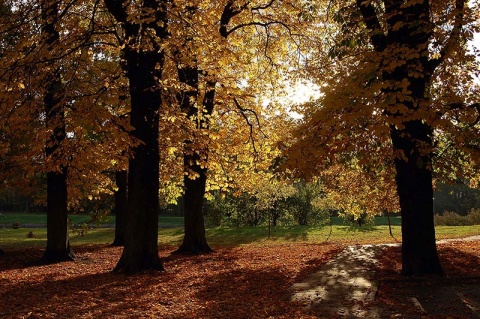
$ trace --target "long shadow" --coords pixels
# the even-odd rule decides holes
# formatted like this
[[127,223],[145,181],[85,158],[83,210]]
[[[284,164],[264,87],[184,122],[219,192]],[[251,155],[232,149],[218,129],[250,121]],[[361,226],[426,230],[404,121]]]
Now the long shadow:
[[[4,271],[16,269],[18,270],[28,268],[41,266],[46,265],[41,259],[45,249],[45,247],[31,247],[27,248],[21,248],[11,249],[5,250],[5,254],[0,257],[0,271]],[[107,247],[107,245],[84,245],[80,246],[72,247],[74,254],[78,255],[77,256],[76,261],[71,261],[71,262],[81,261],[87,258],[81,255],[88,253],[92,253],[103,249]]]
[[202,318],[231,318],[274,318],[278,316],[295,318],[295,313],[298,318],[299,311],[303,311],[300,307],[296,307],[290,301],[286,294],[292,283],[291,279],[284,275],[281,269],[272,267],[258,270],[232,270],[213,276],[206,278],[204,286],[197,292],[196,297],[208,306],[197,311],[197,317]]
[[85,275],[74,275],[70,278],[55,281],[53,274],[50,278],[48,276],[37,282],[30,281],[17,283],[13,282],[2,282],[0,290],[0,318],[34,318],[46,316],[59,318],[106,317],[124,316],[123,310],[128,304],[128,308],[142,309],[149,306],[149,299],[142,296],[151,294],[151,288],[155,283],[153,274],[144,274],[140,276],[128,277],[110,272]]
[[340,230],[342,230],[346,232],[361,232],[359,233],[373,232],[378,230],[378,227],[377,227],[373,225],[369,225],[359,226],[351,225],[349,226],[339,227]]
[[[380,286],[378,297],[379,301],[390,306],[390,313],[401,313],[406,316],[428,318],[480,318],[480,258],[476,255],[465,252],[452,246],[439,245],[438,249],[443,267],[446,275],[442,277],[403,277],[396,273],[382,269],[379,273]],[[383,266],[397,268],[400,262],[398,259],[401,258],[400,247],[389,247],[387,251],[388,261],[382,260]]]
[[256,226],[258,227],[253,227],[211,228],[207,229],[207,240],[214,245],[219,245],[223,247],[234,247],[255,242],[259,242],[267,240],[273,240],[271,241],[279,240],[304,241],[308,239],[308,233],[311,227],[272,227],[269,235],[268,227],[264,226]]

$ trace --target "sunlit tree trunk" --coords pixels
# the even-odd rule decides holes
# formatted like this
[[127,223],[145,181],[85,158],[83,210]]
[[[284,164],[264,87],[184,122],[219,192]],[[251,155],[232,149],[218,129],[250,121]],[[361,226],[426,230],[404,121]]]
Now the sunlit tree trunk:
[[[45,152],[48,165],[58,166],[58,169],[47,171],[47,245],[42,259],[47,262],[57,262],[61,261],[72,260],[74,256],[69,243],[67,217],[67,169],[63,164],[54,162],[62,161],[58,152],[61,144],[64,140],[66,135],[64,107],[62,99],[63,86],[60,73],[60,68],[52,62],[50,65],[51,72],[47,72],[48,75],[45,82],[44,102],[46,122],[46,128],[51,132],[49,140],[46,143]],[[58,23],[58,2],[54,1],[44,1],[41,3],[42,9],[42,32],[46,47],[52,49],[57,45],[60,37],[59,33],[56,29],[56,23]]]

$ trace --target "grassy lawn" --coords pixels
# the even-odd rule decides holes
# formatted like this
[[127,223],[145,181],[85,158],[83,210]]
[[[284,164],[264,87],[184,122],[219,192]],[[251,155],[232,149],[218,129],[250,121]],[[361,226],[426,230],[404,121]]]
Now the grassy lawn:
[[[29,213],[0,213],[0,225],[5,225],[9,226],[15,223],[18,223],[24,225],[46,225],[47,218],[45,214]],[[183,217],[159,216],[159,226],[164,227],[178,227],[183,226]],[[69,218],[74,225],[79,225],[91,222],[91,218],[90,215],[84,214],[76,214],[74,215],[69,215],[68,219]],[[111,215],[108,215],[98,222],[93,222],[93,225],[99,224],[102,225],[115,225],[115,216]]]
[[[8,213],[0,213],[0,225],[10,225],[14,223],[17,223],[25,225],[46,225],[46,214],[38,213]],[[159,225],[166,227],[178,227],[183,226],[183,217],[159,216]],[[87,214],[74,214],[69,216],[69,218],[73,224],[82,224],[91,222],[91,217]],[[101,225],[111,225],[115,224],[115,215],[108,215],[97,223]],[[377,216],[375,219],[375,225],[379,226],[384,225],[388,225],[388,218]],[[332,217],[332,225],[343,226],[345,225],[344,219],[340,217]],[[401,226],[401,217],[391,217],[390,222],[392,226]]]
[[[322,243],[326,241],[347,244],[392,243],[396,241],[390,236],[388,226],[355,227],[339,226],[333,226],[330,236],[330,226],[318,227],[290,226],[292,227],[280,227],[272,228],[270,238],[268,238],[268,227],[251,227],[229,228],[220,227],[207,229],[207,238],[212,247],[232,247],[247,244],[255,244],[310,243]],[[0,248],[16,248],[36,246],[43,247],[46,242],[46,228],[31,229],[27,228],[14,229],[8,228],[0,228]],[[82,237],[73,231],[70,234],[72,246],[89,244],[107,244],[112,242],[114,237],[114,229],[110,228],[88,230]],[[480,234],[480,225],[474,226],[436,226],[437,239],[463,237]],[[159,247],[174,247],[179,245],[183,237],[183,228],[159,228]],[[401,241],[401,233],[400,226],[392,226],[392,232],[396,239]],[[33,232],[34,238],[26,237],[29,231]]]

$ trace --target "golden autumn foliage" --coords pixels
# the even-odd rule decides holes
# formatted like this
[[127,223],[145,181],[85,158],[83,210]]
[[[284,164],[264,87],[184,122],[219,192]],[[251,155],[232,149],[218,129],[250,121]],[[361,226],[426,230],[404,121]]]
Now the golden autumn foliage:
[[[375,35],[362,16],[358,1],[190,1],[178,0],[167,3],[168,34],[161,40],[147,32],[132,48],[142,52],[158,45],[164,54],[161,75],[150,90],[161,90],[162,102],[159,112],[160,193],[164,203],[173,203],[184,191],[184,175],[194,179],[199,175],[183,163],[184,154],[199,154],[195,164],[208,170],[207,191],[258,192],[273,179],[272,168],[288,153],[287,172],[305,177],[321,177],[325,186],[326,206],[358,214],[365,212],[376,214],[383,210],[398,210],[393,167],[396,159],[410,156],[392,145],[391,128],[401,130],[408,121],[418,121],[434,129],[432,145],[418,145],[421,153],[433,153],[433,162],[418,161],[419,166],[433,168],[435,177],[444,180],[464,179],[476,187],[479,182],[479,117],[478,50],[469,48],[469,41],[478,30],[478,2],[441,0],[431,4],[429,39],[422,48],[389,44],[385,50],[375,49]],[[14,185],[43,199],[44,172],[58,170],[62,165],[68,167],[69,201],[72,209],[79,209],[83,200],[114,192],[113,171],[126,168],[133,149],[143,143],[132,135],[129,82],[122,70],[125,66],[124,49],[131,39],[125,38],[124,22],[115,21],[102,1],[85,0],[59,1],[60,43],[51,51],[41,44],[41,10],[39,1],[25,2],[12,0],[2,3],[0,23],[0,172],[4,185]],[[62,70],[63,100],[67,136],[53,157],[45,158],[45,142],[51,132],[46,126],[42,102],[44,75],[52,67]],[[435,66],[428,83],[424,101],[413,107],[412,80],[424,77],[422,68],[410,63],[424,58]],[[294,83],[314,83],[321,93],[319,98],[301,105],[285,105]],[[385,7],[386,1],[366,1],[375,11],[381,31],[386,35],[406,27],[401,21],[390,23],[395,17]],[[197,93],[190,102],[192,114],[187,114],[178,97],[194,88],[179,78],[178,69],[195,68],[198,72]],[[134,25],[149,25],[157,12],[136,2],[128,5],[126,21]],[[215,94],[213,111],[206,110],[203,102],[213,83]],[[399,80],[386,77],[409,64],[406,76]],[[292,110],[302,114],[302,119],[292,120],[287,113]],[[404,10],[419,1],[404,1]]]
[[[2,171],[4,181],[34,195],[42,202],[42,177],[46,172],[58,170],[60,166],[68,167],[69,202],[73,210],[78,209],[79,200],[96,197],[101,193],[110,193],[114,190],[111,178],[106,172],[113,167],[125,165],[124,152],[134,143],[128,133],[129,127],[122,115],[129,111],[124,98],[125,80],[120,76],[118,62],[111,57],[117,49],[115,37],[111,33],[112,27],[104,8],[97,3],[88,1],[77,1],[67,4],[60,3],[59,10],[64,13],[56,23],[64,28],[60,33],[60,40],[52,51],[41,45],[41,15],[39,3],[22,3],[8,2],[10,14],[2,17],[0,28],[5,37],[1,40],[11,43],[0,58],[1,82],[2,144]],[[44,154],[45,142],[51,132],[46,128],[42,97],[44,93],[44,72],[52,68],[61,68],[61,80],[63,85],[61,102],[64,106],[66,137],[56,150],[54,156],[46,158]]]
[[[339,189],[339,184],[344,179],[343,191],[335,194],[339,206],[346,207],[354,206],[371,195],[371,202],[367,206],[373,208],[384,202],[384,198],[375,196],[378,192],[393,199],[395,190],[395,174],[392,170],[395,159],[407,160],[410,155],[392,145],[391,130],[402,130],[411,123],[418,121],[433,129],[433,145],[416,140],[420,154],[433,153],[433,162],[429,163],[418,160],[416,164],[434,170],[435,178],[451,181],[461,179],[474,186],[478,185],[480,155],[478,146],[480,121],[478,69],[480,70],[478,48],[471,48],[472,35],[479,29],[478,2],[437,1],[431,5],[431,25],[430,38],[418,47],[403,45],[400,36],[396,44],[392,34],[405,26],[400,13],[385,7],[387,2],[353,1],[345,2],[331,1],[330,21],[322,23],[338,26],[322,43],[322,48],[315,52],[314,58],[306,62],[306,67],[315,83],[322,88],[323,94],[318,100],[305,104],[302,112],[305,116],[293,134],[286,167],[300,175],[309,176],[324,174],[333,178],[333,189]],[[414,79],[427,80],[424,100],[417,101],[412,90]],[[363,5],[367,9],[374,8],[375,17],[367,21],[360,9]],[[427,59],[426,64],[434,70],[433,74],[411,61]],[[397,5],[405,10],[416,5],[414,0]],[[378,31],[372,31],[369,23],[373,24],[378,21]],[[403,77],[402,69],[406,64],[411,64]],[[358,193],[347,190],[357,184]]]

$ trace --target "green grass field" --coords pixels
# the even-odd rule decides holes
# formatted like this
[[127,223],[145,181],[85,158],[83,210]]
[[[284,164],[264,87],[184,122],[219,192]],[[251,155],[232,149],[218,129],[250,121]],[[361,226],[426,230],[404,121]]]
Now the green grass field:
[[[232,247],[247,244],[276,244],[302,242],[315,243],[319,244],[326,241],[330,233],[330,226],[318,227],[293,226],[289,227],[278,227],[272,228],[270,238],[268,238],[268,227],[251,227],[229,228],[220,227],[207,229],[207,239],[212,247]],[[345,244],[392,243],[396,241],[390,236],[388,226],[355,227],[341,226],[333,226],[329,241]],[[0,228],[0,247],[7,249],[12,249],[26,247],[43,247],[46,243],[46,228],[40,228],[31,229],[25,228],[15,229],[9,228]],[[108,244],[112,242],[114,237],[114,229],[110,228],[89,229],[82,237],[72,230],[70,235],[72,246],[99,244]],[[436,230],[437,238],[457,238],[480,234],[480,225],[474,226],[437,226]],[[159,228],[159,247],[174,247],[179,245],[183,237],[183,228]],[[401,231],[399,226],[393,226],[392,231],[397,240],[401,241]],[[31,230],[34,238],[28,238],[27,235]]]
[[[15,223],[22,225],[46,225],[47,218],[45,214],[29,213],[0,213],[0,224],[8,227]],[[68,219],[69,218],[74,225],[80,225],[91,222],[91,223],[93,225],[115,225],[115,216],[110,215],[106,216],[101,220],[97,222],[92,222],[90,216],[85,214],[79,214],[77,215],[69,215]],[[183,226],[183,217],[159,216],[159,227],[179,227]]]
[[[29,213],[0,213],[0,225],[9,226],[15,223],[18,223],[22,225],[46,225],[46,221],[47,219],[45,214]],[[183,226],[183,217],[159,216],[159,227],[179,227]],[[89,215],[81,214],[76,215],[69,215],[69,218],[74,225],[79,225],[92,221]],[[94,222],[93,224],[107,225],[111,225],[115,224],[115,216],[111,215],[108,215],[98,222]],[[375,217],[375,225],[379,226],[384,225],[388,225],[388,221],[387,217]],[[339,217],[332,217],[332,225],[344,226],[345,224],[343,218]],[[396,225],[397,226],[401,225],[401,217],[391,217],[390,220],[392,226]]]

